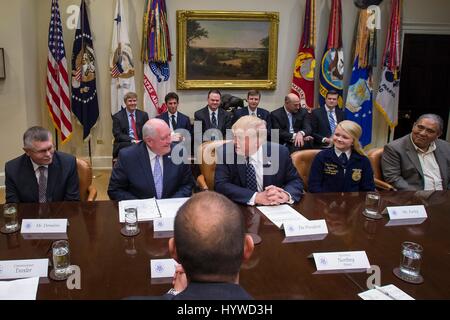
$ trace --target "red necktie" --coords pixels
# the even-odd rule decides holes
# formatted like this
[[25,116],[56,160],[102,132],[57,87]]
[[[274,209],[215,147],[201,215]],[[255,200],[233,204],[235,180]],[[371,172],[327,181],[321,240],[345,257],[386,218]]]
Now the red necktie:
[[137,140],[138,140],[138,137],[136,128],[136,124],[135,120],[134,115],[133,113],[130,114],[131,120],[132,128],[134,135],[134,139]]

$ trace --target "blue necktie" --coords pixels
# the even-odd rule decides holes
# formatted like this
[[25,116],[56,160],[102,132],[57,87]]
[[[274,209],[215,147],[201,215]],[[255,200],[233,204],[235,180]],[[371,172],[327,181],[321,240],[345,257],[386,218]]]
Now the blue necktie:
[[249,158],[247,158],[246,165],[246,183],[247,189],[257,192],[257,187],[256,174],[254,166],[250,163]]
[[341,156],[340,154],[339,158],[343,167],[345,168],[347,166],[348,160],[346,153],[341,153]]
[[292,113],[289,113],[288,111],[287,116],[288,114],[289,126],[289,131],[290,133],[294,133],[293,124]]
[[163,184],[163,177],[161,168],[160,163],[159,161],[160,157],[158,154],[155,158],[155,162],[153,175],[156,192],[156,196],[159,200],[162,196]]
[[215,113],[216,112],[212,112],[211,118],[212,126],[215,128],[217,128],[217,119]]
[[336,123],[333,116],[333,114],[330,110],[329,115],[329,121],[331,132],[332,136],[333,135],[336,127]]

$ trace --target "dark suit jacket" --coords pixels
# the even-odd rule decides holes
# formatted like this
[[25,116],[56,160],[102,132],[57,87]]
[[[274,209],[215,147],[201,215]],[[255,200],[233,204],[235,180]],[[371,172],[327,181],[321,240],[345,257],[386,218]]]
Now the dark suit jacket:
[[[221,164],[217,163],[215,170],[215,190],[223,194],[232,200],[239,203],[245,204],[250,200],[255,192],[246,188],[246,168],[245,159],[241,156],[236,154],[233,143],[228,143],[217,150],[217,156],[222,159]],[[291,195],[292,199],[296,202],[300,200],[303,189],[303,185],[302,181],[293,165],[287,148],[278,144],[268,142],[263,145],[263,188],[270,185],[274,185],[282,188]],[[234,159],[234,163],[228,164],[226,160],[227,156],[227,152],[232,152],[233,156],[227,158]],[[276,172],[269,172],[276,169]]]
[[[121,150],[118,160],[112,172],[108,189],[108,194],[111,200],[145,199],[155,197],[156,193],[149,156],[145,142],[141,142],[137,144]],[[162,198],[168,198],[189,197],[192,193],[194,182],[189,164],[181,164],[177,165],[173,163],[169,153],[163,156],[163,187]]]
[[[422,168],[416,151],[411,141],[410,134],[409,134],[384,146],[384,150],[382,158],[382,170],[385,181],[393,185],[398,190],[424,190],[424,178]],[[450,190],[450,143],[441,139],[437,139],[434,154],[439,167],[442,180],[442,185],[444,190]]]
[[[74,156],[60,152],[54,152],[52,163],[48,166],[47,197],[47,202],[66,201],[80,201],[79,186],[79,182],[77,170],[76,159]],[[6,203],[38,203],[39,199],[38,182],[30,159],[25,153],[23,155],[7,162],[5,168]]]
[[[327,110],[324,106],[320,106],[319,108],[312,110],[311,118],[312,126],[312,135],[314,138],[314,148],[321,148],[327,146],[327,144],[323,144],[322,141],[323,138],[330,138],[332,135],[331,129],[329,123]],[[335,107],[335,112],[337,120],[337,124],[345,119],[345,115],[343,110],[338,107]]]
[[210,283],[190,282],[185,290],[176,295],[165,294],[161,296],[136,296],[125,298],[128,300],[254,300],[240,285],[229,283]]
[[[279,143],[287,146],[292,153],[293,142],[292,144],[292,135],[289,131],[289,122],[284,106],[271,112],[272,129],[279,129]],[[306,109],[301,108],[297,113],[293,114],[293,128],[295,133],[302,130],[305,134],[305,136],[311,135],[312,131],[310,121],[310,117]]]
[[[132,139],[129,135],[129,126],[127,113],[125,108],[112,116],[113,124],[112,132],[114,137],[113,154],[113,158],[117,158],[120,149],[128,146],[132,144]],[[144,111],[136,109],[135,113],[137,134],[139,140],[142,140],[142,130],[143,126],[149,119],[148,114]]]
[[[189,117],[178,111],[177,112],[177,119],[176,128],[174,128],[174,130],[179,129],[184,129],[190,132],[191,132],[191,125]],[[172,120],[170,119],[169,118],[168,111],[167,111],[162,114],[156,117],[163,120],[168,124],[169,128],[171,124],[168,122]]]
[[[271,122],[270,112],[264,109],[258,107],[256,113],[257,117],[261,119],[266,121],[266,125],[268,137],[268,140],[270,140],[270,131],[272,127]],[[249,115],[249,111],[248,107],[244,107],[244,108],[237,109],[234,114],[234,115],[232,123],[233,125],[240,117]]]
[[345,169],[336,154],[334,148],[330,148],[321,151],[317,154],[312,163],[309,176],[308,185],[308,191],[313,193],[318,192],[352,192],[375,191],[375,186],[372,167],[368,158],[359,154],[353,150]]
[[[226,139],[226,129],[231,129],[232,118],[230,114],[221,108],[217,108],[218,116],[218,124],[217,129],[222,133],[222,139]],[[202,125],[202,136],[205,132],[205,131],[212,128],[212,125],[210,120],[208,106],[207,106],[199,110],[194,113],[194,117],[195,121],[201,121]],[[196,136],[195,139],[197,141],[203,140]]]

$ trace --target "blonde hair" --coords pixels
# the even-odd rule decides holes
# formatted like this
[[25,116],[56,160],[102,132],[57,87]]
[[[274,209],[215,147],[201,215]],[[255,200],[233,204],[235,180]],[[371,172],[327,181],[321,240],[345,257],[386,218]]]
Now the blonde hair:
[[234,136],[241,135],[244,133],[247,135],[251,135],[255,134],[255,135],[259,140],[260,144],[266,141],[267,135],[266,121],[254,116],[247,115],[249,116],[244,116],[239,118],[231,128]]
[[362,129],[360,125],[355,122],[349,120],[345,120],[338,123],[337,127],[339,127],[343,130],[353,138],[353,149],[361,155],[365,156],[366,155],[364,151],[362,149],[359,139],[361,137],[362,133]]
[[137,98],[137,94],[135,92],[129,91],[131,92],[127,92],[124,96],[123,99],[126,104],[127,99],[134,98],[138,99]]

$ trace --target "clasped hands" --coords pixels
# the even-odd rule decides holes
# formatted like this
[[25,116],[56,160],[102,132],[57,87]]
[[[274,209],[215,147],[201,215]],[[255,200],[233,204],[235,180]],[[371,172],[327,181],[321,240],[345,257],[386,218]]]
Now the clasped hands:
[[289,202],[289,196],[283,189],[273,185],[271,185],[266,187],[264,191],[260,192],[258,192],[255,198],[255,204],[260,205],[278,205]]

